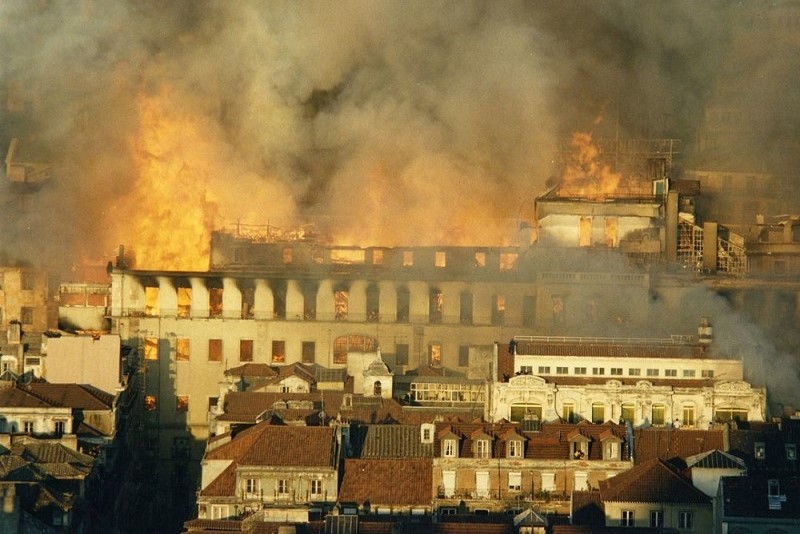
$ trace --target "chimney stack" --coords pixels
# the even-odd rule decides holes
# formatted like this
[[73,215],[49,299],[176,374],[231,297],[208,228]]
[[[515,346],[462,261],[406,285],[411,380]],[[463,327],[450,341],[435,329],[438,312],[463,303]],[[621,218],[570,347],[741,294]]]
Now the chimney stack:
[[713,330],[708,317],[702,317],[698,329],[698,343],[702,346],[708,346],[712,343],[713,337]]

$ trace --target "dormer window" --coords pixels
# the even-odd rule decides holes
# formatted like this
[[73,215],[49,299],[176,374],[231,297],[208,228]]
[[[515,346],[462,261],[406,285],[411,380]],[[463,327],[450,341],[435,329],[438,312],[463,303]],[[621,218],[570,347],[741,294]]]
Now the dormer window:
[[475,458],[488,458],[491,456],[490,451],[490,441],[487,439],[479,439],[475,441]]
[[754,448],[754,455],[756,459],[765,459],[766,454],[765,445],[763,442],[756,442]]
[[421,424],[421,442],[426,444],[433,443],[433,439],[434,425],[429,423]]
[[507,458],[523,458],[523,442],[520,440],[515,439],[507,441]]
[[570,458],[576,460],[580,460],[588,458],[588,452],[589,438],[579,434],[578,434],[570,438]]
[[442,456],[450,458],[451,457],[458,457],[457,442],[454,438],[448,438],[443,440],[442,441]]
[[796,444],[786,444],[786,459],[792,461],[797,459],[797,451]]
[[620,450],[619,443],[615,441],[607,441],[603,446],[603,460],[619,460],[620,456]]

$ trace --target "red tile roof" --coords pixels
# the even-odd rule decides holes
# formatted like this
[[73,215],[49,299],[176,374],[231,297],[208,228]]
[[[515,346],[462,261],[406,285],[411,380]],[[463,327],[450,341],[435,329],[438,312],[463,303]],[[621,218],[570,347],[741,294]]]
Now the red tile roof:
[[714,449],[726,450],[724,430],[703,430],[664,428],[644,428],[634,430],[634,442],[635,452],[634,457],[637,463],[657,458],[668,460],[675,457],[684,458]]
[[114,395],[108,393],[90,385],[68,384],[55,384],[39,382],[34,382],[21,387],[35,395],[56,405],[85,410],[109,410],[113,407]]
[[600,494],[603,502],[653,503],[693,504],[710,504],[710,498],[693,486],[691,482],[680,475],[662,459],[653,459],[638,465],[627,471],[605,480],[600,481]]
[[367,501],[373,506],[390,505],[430,506],[432,502],[432,461],[417,459],[346,459],[345,472],[339,495],[340,502],[354,502],[361,504]]
[[335,467],[337,463],[337,446],[335,429],[331,427],[281,426],[271,425],[266,421],[237,433],[230,442],[213,449],[206,454],[206,459],[233,459],[238,465],[255,466],[307,467]]
[[235,495],[236,472],[237,464],[233,462],[210,483],[206,487],[201,490],[200,495],[207,497],[226,497]]

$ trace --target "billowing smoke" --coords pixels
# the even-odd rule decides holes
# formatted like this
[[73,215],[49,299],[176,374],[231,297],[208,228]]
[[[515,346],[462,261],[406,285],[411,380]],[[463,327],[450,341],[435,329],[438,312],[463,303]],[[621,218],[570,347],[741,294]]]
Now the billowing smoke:
[[775,22],[798,13],[791,3],[676,0],[669,2],[602,1],[525,2],[457,1],[339,1],[335,2],[147,0],[62,2],[7,0],[0,5],[0,151],[16,136],[39,159],[53,163],[53,179],[28,196],[3,180],[0,246],[3,257],[61,270],[85,260],[110,260],[120,243],[134,249],[138,267],[202,269],[210,230],[235,223],[292,228],[310,222],[343,245],[514,244],[518,222],[529,216],[533,201],[554,173],[553,158],[559,139],[590,128],[596,136],[681,138],[687,147],[699,147],[710,127],[704,115],[708,101],[729,102],[740,114],[723,126],[748,141],[723,150],[758,166],[791,167],[797,151],[783,150],[786,139],[800,138],[797,43],[791,32],[774,32]]
[[0,5],[1,85],[5,91],[2,131],[4,148],[12,136],[29,139],[55,164],[55,179],[10,219],[13,228],[3,234],[3,247],[10,255],[36,262],[81,255],[108,257],[119,243],[132,243],[131,235],[148,235],[148,227],[177,235],[176,243],[153,234],[143,243],[134,243],[140,262],[165,255],[164,248],[197,250],[207,230],[236,222],[291,226],[313,221],[339,242],[357,244],[503,243],[511,240],[525,201],[543,190],[558,139],[603,119],[604,133],[638,136],[691,136],[716,81],[716,67],[728,45],[727,29],[741,10],[728,3],[671,2],[667,4],[623,2],[530,3],[526,2],[223,2],[207,1],[55,2],[12,1]]

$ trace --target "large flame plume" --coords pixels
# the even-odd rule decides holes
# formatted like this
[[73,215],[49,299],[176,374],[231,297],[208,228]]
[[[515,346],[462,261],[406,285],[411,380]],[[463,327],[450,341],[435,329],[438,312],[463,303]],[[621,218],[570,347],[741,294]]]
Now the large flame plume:
[[614,196],[622,179],[621,173],[613,171],[609,165],[603,162],[600,148],[593,140],[592,133],[582,132],[577,132],[572,135],[569,145],[573,152],[563,172],[559,194],[563,196],[575,196],[596,199],[601,199]]
[[189,116],[169,105],[172,95],[169,87],[151,96],[142,94],[138,97],[139,129],[129,142],[138,174],[136,188],[121,201],[127,208],[114,211],[128,214],[128,220],[122,221],[127,242],[133,249],[136,267],[144,269],[201,270],[208,267],[210,235],[216,223],[217,208],[214,199],[210,197],[209,178],[216,170],[209,156],[214,151],[205,135],[203,121],[194,116]]

